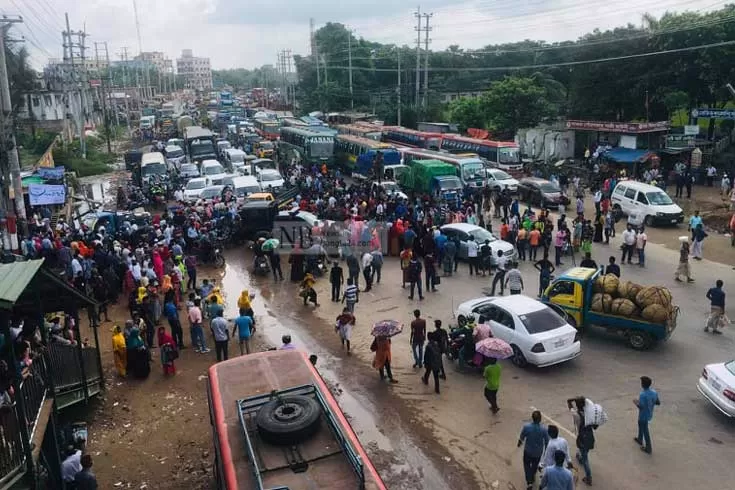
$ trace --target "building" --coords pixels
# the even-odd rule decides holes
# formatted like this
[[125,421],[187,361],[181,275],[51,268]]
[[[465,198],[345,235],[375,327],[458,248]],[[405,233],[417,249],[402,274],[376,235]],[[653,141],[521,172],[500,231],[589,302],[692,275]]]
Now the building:
[[200,90],[208,90],[212,88],[212,75],[210,62],[210,58],[197,57],[193,56],[191,49],[184,49],[180,58],[176,59],[177,69],[177,74],[185,77],[186,88],[190,88]]
[[163,52],[143,52],[133,59],[146,62],[154,67],[159,73],[166,74],[173,74],[173,64],[171,60],[167,58]]
[[[102,58],[96,59],[93,57],[86,57],[83,59],[80,57],[75,57],[73,65],[75,69],[80,71],[85,69],[89,72],[93,72],[107,70],[108,66],[107,60]],[[71,69],[72,65],[70,61],[56,58],[49,58],[47,68],[53,70],[57,67],[62,67]]]

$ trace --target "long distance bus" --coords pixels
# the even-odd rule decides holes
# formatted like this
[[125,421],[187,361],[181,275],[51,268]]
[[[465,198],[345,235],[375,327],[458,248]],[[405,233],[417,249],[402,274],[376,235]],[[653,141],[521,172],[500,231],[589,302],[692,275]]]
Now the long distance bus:
[[522,170],[522,163],[520,159],[520,151],[518,146],[515,142],[509,141],[499,141],[485,140],[455,135],[444,135],[441,144],[441,149],[449,151],[453,153],[466,153],[470,152],[478,154],[493,166],[508,171]]
[[352,124],[338,125],[334,127],[340,134],[346,134],[374,140],[381,141],[382,137],[382,128],[374,125],[355,123],[357,124]]
[[266,139],[271,140],[277,140],[280,135],[280,129],[281,125],[278,121],[270,119],[254,119],[254,126],[257,134]]
[[279,146],[286,149],[290,149],[299,152],[305,162],[310,164],[327,163],[332,162],[334,155],[334,137],[326,133],[298,127],[282,127]]
[[383,127],[383,141],[395,144],[401,146],[406,146],[434,150],[440,150],[442,142],[442,134],[425,132],[410,129],[398,126]]
[[383,168],[400,164],[401,154],[391,145],[373,140],[356,136],[340,134],[335,137],[335,156],[339,164],[343,165],[355,177],[361,178],[367,176],[374,165],[379,153],[382,159],[382,164]]
[[471,187],[481,187],[485,185],[485,163],[476,155],[456,155],[444,152],[410,148],[403,148],[399,150],[402,157],[402,162],[409,167],[413,161],[420,160],[437,160],[451,164],[457,168],[457,175],[461,180],[463,185],[468,185]]

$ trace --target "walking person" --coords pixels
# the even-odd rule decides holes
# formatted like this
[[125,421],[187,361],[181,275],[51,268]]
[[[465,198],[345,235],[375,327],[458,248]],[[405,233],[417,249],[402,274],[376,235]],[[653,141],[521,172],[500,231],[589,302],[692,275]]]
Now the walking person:
[[221,310],[216,310],[215,315],[210,322],[210,327],[215,343],[216,356],[217,362],[228,360],[228,352],[229,334],[227,321],[223,318]]
[[353,282],[353,278],[348,278],[347,282],[347,286],[344,291],[342,299],[342,303],[346,304],[346,308],[350,313],[354,313],[355,304],[359,302],[359,289]]
[[499,282],[501,290],[500,293],[501,297],[504,293],[506,268],[507,259],[503,254],[502,250],[498,250],[497,254],[496,263],[496,273],[492,283],[492,289],[491,296],[495,295],[496,286]]
[[356,320],[352,312],[346,307],[341,314],[336,319],[335,331],[339,334],[343,349],[346,345],[347,355],[351,355],[351,333],[356,321]]
[[255,330],[255,323],[252,314],[252,310],[248,310],[240,307],[239,312],[239,316],[234,320],[234,324],[232,332],[234,338],[236,330],[238,333],[240,355],[249,354],[251,353],[250,344],[250,340]]
[[[434,321],[435,325],[435,330],[433,333],[438,344],[442,355],[447,355],[449,351],[449,336],[447,331],[442,328],[442,324],[441,320],[437,319]],[[446,380],[446,375],[442,361],[439,377],[442,379]]]
[[540,230],[534,227],[534,228],[530,230],[528,234],[529,252],[529,259],[532,261],[536,261],[537,253],[541,240],[541,234]]
[[473,276],[473,269],[475,274],[479,275],[479,256],[478,258],[479,247],[477,243],[471,235],[470,238],[467,242],[467,257],[470,275]]
[[572,417],[575,430],[577,450],[576,459],[583,468],[585,473],[582,481],[588,485],[592,485],[592,480],[591,469],[589,463],[589,453],[595,446],[594,425],[587,425],[584,417],[585,397],[579,395],[578,397],[567,400],[567,405],[571,412]]
[[344,277],[343,270],[339,264],[339,263],[335,261],[330,272],[331,295],[331,299],[334,303],[340,301],[340,291],[342,286],[344,282]]
[[674,277],[677,282],[682,282],[680,276],[685,275],[688,283],[692,283],[695,281],[691,276],[690,266],[689,261],[689,245],[687,237],[683,237],[680,249],[680,255],[678,267],[675,273]]
[[391,341],[390,337],[380,336],[375,338],[371,345],[371,349],[375,354],[373,362],[373,367],[379,371],[380,379],[383,380],[387,377],[390,383],[398,383],[393,377],[391,369]]
[[517,445],[520,448],[524,444],[523,461],[523,465],[527,490],[532,490],[539,464],[545,448],[549,440],[547,429],[541,422],[542,417],[540,411],[537,410],[532,413],[532,421],[524,425],[520,433]]
[[604,217],[604,226],[605,244],[609,244],[610,237],[614,235],[614,222],[615,218],[614,218],[612,210],[608,210]]
[[437,292],[436,286],[438,282],[437,280],[438,276],[435,263],[435,258],[433,253],[427,253],[424,257],[425,283],[425,291]]
[[563,467],[566,457],[562,450],[556,450],[553,454],[554,465],[546,468],[542,475],[539,490],[574,490],[574,479],[570,469]]
[[693,232],[693,241],[691,253],[692,258],[698,260],[702,260],[702,256],[703,242],[708,235],[704,230],[702,223],[698,224]]
[[654,406],[660,405],[660,400],[657,392],[651,388],[652,384],[651,378],[647,376],[643,376],[640,378],[642,390],[638,398],[632,401],[638,409],[638,435],[633,440],[640,445],[642,451],[652,454],[652,446],[649,428],[649,424],[653,417]]
[[190,323],[190,327],[192,343],[197,353],[206,353],[211,351],[207,348],[202,325],[203,320],[201,308],[201,301],[199,298],[195,298],[192,306],[188,308],[187,315]]
[[171,333],[178,349],[184,349],[183,332],[178,313],[178,310],[175,305],[172,298],[164,304],[164,312],[170,325]]
[[422,266],[419,260],[414,256],[412,256],[408,266],[408,271],[410,286],[410,294],[409,299],[412,300],[414,299],[414,292],[417,287],[418,289],[419,300],[423,300],[422,283],[421,278]]
[[174,339],[165,331],[165,326],[159,326],[157,332],[158,345],[160,350],[160,359],[162,366],[164,375],[175,375],[176,372],[174,360],[179,357],[177,349]]
[[348,272],[348,278],[352,278],[353,284],[359,288],[359,283],[360,263],[356,256],[352,253],[346,257],[346,261]]
[[433,375],[434,381],[434,392],[440,394],[439,377],[440,374],[443,370],[442,353],[434,332],[429,332],[427,336],[428,340],[425,348],[423,362],[424,362],[425,372],[422,378],[423,384],[428,385],[429,374]]
[[724,314],[725,302],[725,293],[722,288],[724,283],[719,278],[716,282],[715,287],[709,289],[706,294],[706,298],[710,300],[711,304],[711,311],[706,324],[704,331],[708,332],[711,327],[713,334],[720,334],[723,332],[718,327]]
[[539,292],[538,296],[541,297],[546,289],[550,285],[551,277],[555,270],[554,266],[548,258],[548,254],[544,254],[542,259],[534,263],[534,267],[539,271]]
[[516,246],[518,253],[519,260],[524,261],[526,260],[526,251],[528,247],[528,238],[529,232],[524,228],[522,227],[518,230]]
[[568,236],[566,228],[561,228],[557,230],[555,238],[555,266],[564,265],[561,261],[561,256],[562,258],[564,248],[567,242]]
[[274,248],[268,254],[269,259],[274,278],[274,280],[283,280],[283,276],[281,266],[281,258],[278,250]]
[[524,287],[523,281],[521,273],[518,268],[518,263],[512,262],[510,266],[510,270],[507,272],[505,280],[505,286],[509,288],[510,291],[510,295],[516,295],[521,294]]
[[489,405],[490,409],[494,415],[500,410],[497,404],[497,393],[499,389],[502,370],[501,365],[497,363],[497,359],[493,358],[489,358],[487,366],[484,368],[483,377],[485,380],[484,395]]
[[384,257],[382,252],[379,246],[375,246],[371,253],[373,257],[372,264],[373,278],[373,283],[380,284],[381,278],[382,268],[384,261]]
[[555,466],[555,455],[557,451],[561,451],[564,454],[567,467],[571,469],[573,467],[570,455],[569,445],[566,439],[560,436],[558,427],[554,425],[549,425],[547,429],[549,437],[549,441],[546,447],[544,454],[540,463],[540,468],[549,468]]
[[420,310],[416,309],[413,313],[414,317],[415,317],[410,326],[410,337],[409,339],[414,359],[414,368],[420,368],[423,364],[423,358],[422,360],[424,343],[426,338],[426,323],[425,319],[422,319]]
[[363,276],[365,280],[366,286],[364,290],[366,293],[372,289],[372,280],[373,274],[372,265],[373,255],[369,252],[366,251],[363,255],[361,260]]
[[638,265],[641,267],[645,267],[645,249],[647,242],[647,235],[643,226],[641,226],[638,233],[636,237],[636,247],[638,258]]

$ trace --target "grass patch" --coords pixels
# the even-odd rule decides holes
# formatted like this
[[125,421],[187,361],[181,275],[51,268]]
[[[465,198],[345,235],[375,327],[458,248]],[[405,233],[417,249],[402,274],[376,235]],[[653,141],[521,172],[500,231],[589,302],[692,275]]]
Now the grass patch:
[[69,145],[65,149],[60,146],[54,149],[54,160],[57,166],[63,166],[69,171],[75,171],[78,177],[84,177],[102,174],[106,173],[112,170],[110,165],[115,162],[116,158],[115,154],[108,154],[106,151],[105,143],[102,139],[91,137],[87,137],[87,158],[82,160],[79,141],[75,141]]

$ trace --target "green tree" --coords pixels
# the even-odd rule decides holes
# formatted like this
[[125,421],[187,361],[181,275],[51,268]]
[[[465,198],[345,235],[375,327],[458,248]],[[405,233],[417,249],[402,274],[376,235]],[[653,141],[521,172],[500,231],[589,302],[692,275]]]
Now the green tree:
[[[682,109],[688,108],[689,98],[686,92],[678,90],[674,90],[663,95],[663,102],[668,112],[668,119],[671,119],[673,114],[676,113]],[[679,125],[683,125],[686,121],[678,120]]]
[[481,99],[480,104],[483,109],[494,132],[503,137],[513,137],[520,128],[533,127],[545,119],[554,115],[554,109],[548,98],[546,90],[531,78],[515,76],[508,76],[502,80],[493,83]]
[[470,128],[486,128],[488,121],[483,102],[480,98],[468,98],[460,98],[452,102],[449,106],[449,113],[451,121],[457,123],[463,132]]

